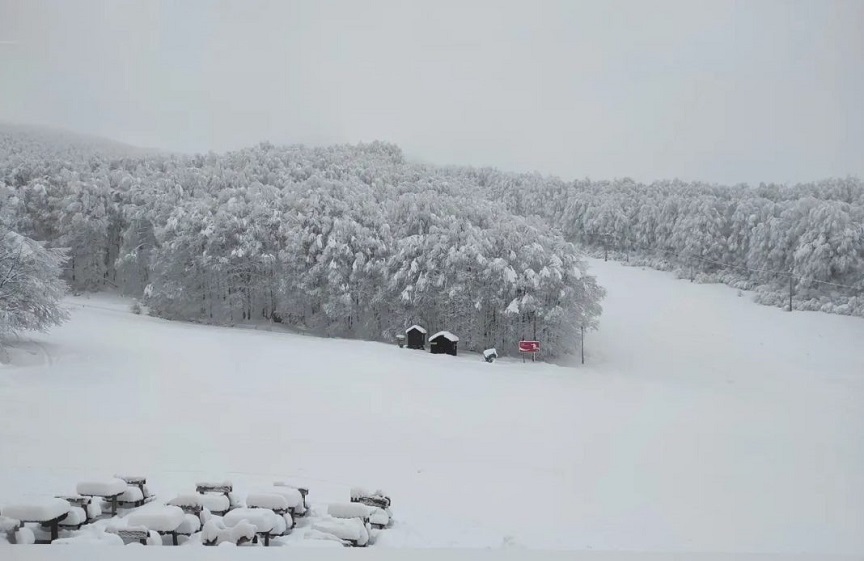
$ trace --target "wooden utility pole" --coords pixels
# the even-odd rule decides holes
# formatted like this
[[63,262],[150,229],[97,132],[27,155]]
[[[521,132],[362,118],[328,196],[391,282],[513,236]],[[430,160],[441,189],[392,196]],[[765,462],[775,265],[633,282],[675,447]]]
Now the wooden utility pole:
[[581,340],[580,344],[581,352],[581,362],[583,365],[585,361],[584,352],[584,325],[580,327],[580,334]]
[[793,288],[793,282],[794,278],[792,269],[790,269],[789,276],[789,306],[788,311],[791,312],[792,310]]

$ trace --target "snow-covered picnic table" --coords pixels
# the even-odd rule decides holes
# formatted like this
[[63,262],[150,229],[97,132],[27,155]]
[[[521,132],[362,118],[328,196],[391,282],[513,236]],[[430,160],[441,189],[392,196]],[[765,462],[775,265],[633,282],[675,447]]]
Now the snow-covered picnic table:
[[24,504],[13,504],[0,509],[0,514],[19,521],[20,525],[35,523],[50,530],[50,538],[49,543],[57,538],[60,524],[69,514],[71,506],[67,501],[57,498],[39,500]]
[[186,520],[185,514],[182,509],[176,506],[168,505],[164,505],[158,507],[141,510],[128,515],[126,518],[127,522],[130,527],[143,527],[155,531],[161,535],[171,535],[173,545],[178,545],[178,531]]
[[242,522],[247,522],[255,527],[257,532],[264,540],[264,545],[268,546],[271,538],[285,535],[293,525],[293,521],[289,523],[290,514],[282,516],[267,508],[237,508],[227,513],[222,519],[224,524],[227,528],[231,528]]
[[118,478],[110,478],[103,480],[98,480],[79,482],[76,487],[76,492],[80,495],[94,497],[100,497],[110,504],[111,508],[111,514],[116,516],[119,499],[126,493],[128,486],[126,482]]

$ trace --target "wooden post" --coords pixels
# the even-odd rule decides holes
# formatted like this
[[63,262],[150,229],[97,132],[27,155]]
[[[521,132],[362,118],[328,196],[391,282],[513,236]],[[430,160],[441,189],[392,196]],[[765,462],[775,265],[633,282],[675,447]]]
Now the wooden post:
[[790,268],[789,279],[789,306],[788,311],[791,312],[792,310],[793,288],[793,278],[794,280],[792,268],[791,270]]
[[581,342],[580,340],[581,356],[581,362],[583,365],[585,361],[584,352],[584,326],[580,326],[580,334]]

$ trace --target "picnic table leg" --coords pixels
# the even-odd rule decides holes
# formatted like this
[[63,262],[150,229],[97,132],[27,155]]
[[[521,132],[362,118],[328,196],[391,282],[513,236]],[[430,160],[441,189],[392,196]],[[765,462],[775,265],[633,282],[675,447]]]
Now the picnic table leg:
[[178,535],[176,532],[172,532],[172,541],[173,545],[177,546],[178,544]]
[[264,544],[265,546],[269,546],[270,536],[269,532],[265,534],[264,535]]
[[50,529],[51,535],[51,542],[52,542],[58,538],[59,522],[60,521],[56,520],[51,523]]
[[118,504],[118,496],[114,495],[116,496],[111,497],[110,501],[111,503],[111,512],[112,516],[116,516],[117,512]]

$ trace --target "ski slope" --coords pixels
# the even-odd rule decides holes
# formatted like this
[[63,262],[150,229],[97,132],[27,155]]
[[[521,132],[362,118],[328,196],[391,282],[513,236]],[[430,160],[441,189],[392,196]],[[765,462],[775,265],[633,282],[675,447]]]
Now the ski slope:
[[693,284],[664,273],[592,260],[592,269],[608,292],[600,331],[586,336],[587,365],[562,366],[505,360],[486,365],[478,355],[437,356],[384,344],[177,323],[130,314],[127,302],[105,296],[71,298],[72,321],[48,334],[35,336],[13,351],[13,364],[0,366],[0,504],[71,491],[78,480],[121,472],[146,474],[162,499],[191,490],[196,480],[229,478],[239,490],[290,477],[309,482],[312,502],[345,501],[351,486],[383,487],[394,499],[395,526],[381,535],[376,547],[518,547],[590,550],[761,552],[862,555],[864,551],[864,326],[862,319],[757,306],[726,286]]

